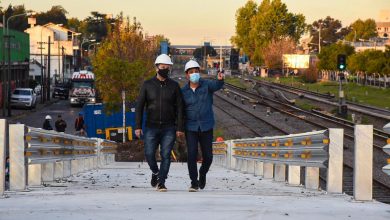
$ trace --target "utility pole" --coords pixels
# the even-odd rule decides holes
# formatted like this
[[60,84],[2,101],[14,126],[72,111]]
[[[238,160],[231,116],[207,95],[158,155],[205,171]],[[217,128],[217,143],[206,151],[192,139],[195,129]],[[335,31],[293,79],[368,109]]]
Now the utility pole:
[[42,46],[47,42],[41,42],[43,41],[37,43],[41,46],[39,46],[38,49],[40,49],[41,65],[41,103],[42,105],[45,101],[45,94],[46,96],[45,90],[46,92],[45,87],[44,73],[43,64],[43,51],[41,50],[46,49]]
[[52,43],[51,42],[51,36],[48,36],[48,61],[47,76],[48,74],[47,79],[47,100],[50,101],[50,92],[51,70],[51,44],[54,44]]
[[61,75],[61,67],[60,62],[61,64],[60,60],[61,62],[61,57],[60,52],[61,54],[60,50],[61,52],[60,46],[60,42],[58,39],[57,43],[58,49],[58,77],[60,81]]
[[62,46],[61,51],[62,49],[62,76],[63,84],[65,84],[64,74],[65,72],[65,59],[66,61],[64,52],[65,48]]
[[321,34],[322,24],[320,24],[319,27],[319,44],[318,42],[319,49],[318,53],[322,52],[321,51]]
[[8,110],[8,117],[10,117],[12,116],[11,109],[11,42],[10,38],[15,36],[8,35],[4,36],[7,38],[8,44],[8,72],[7,77],[8,83],[7,96],[7,100],[8,106],[7,104]]

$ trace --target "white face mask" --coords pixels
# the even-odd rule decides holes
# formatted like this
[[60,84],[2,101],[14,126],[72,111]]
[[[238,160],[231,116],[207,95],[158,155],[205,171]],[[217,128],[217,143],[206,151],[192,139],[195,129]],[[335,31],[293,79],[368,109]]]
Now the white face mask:
[[192,73],[191,75],[190,73],[190,77],[189,80],[193,83],[198,83],[200,78],[200,74],[198,73]]

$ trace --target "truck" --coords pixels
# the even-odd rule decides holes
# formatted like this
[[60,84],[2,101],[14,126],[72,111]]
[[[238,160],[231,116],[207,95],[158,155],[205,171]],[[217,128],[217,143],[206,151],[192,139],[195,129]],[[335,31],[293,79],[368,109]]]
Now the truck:
[[70,104],[71,106],[80,105],[85,105],[83,104],[88,103],[92,104],[96,103],[96,99],[95,78],[94,74],[90,71],[86,70],[82,70],[78,72],[74,72],[72,75],[71,82],[71,86],[69,92],[69,96]]

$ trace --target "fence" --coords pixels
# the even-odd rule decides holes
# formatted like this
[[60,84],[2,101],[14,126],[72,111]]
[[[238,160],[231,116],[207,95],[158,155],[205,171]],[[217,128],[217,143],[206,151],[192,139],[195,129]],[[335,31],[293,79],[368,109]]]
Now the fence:
[[[301,167],[305,168],[304,186],[309,189],[319,190],[320,178],[319,168],[325,168],[327,172],[326,183],[326,190],[331,193],[342,193],[343,179],[343,145],[344,129],[335,129],[326,130],[292,135],[233,140],[213,143],[214,160],[216,164],[223,166],[227,168],[264,177],[266,179],[274,179],[275,181],[288,182],[288,184],[296,186],[301,184]],[[355,126],[354,179],[354,198],[357,200],[372,200],[372,171],[373,137],[372,126],[362,125]]]
[[[347,73],[346,80],[346,81],[363,85],[379,87],[385,88],[389,88],[390,86],[390,79],[388,75],[384,74],[373,73],[372,75],[369,75],[365,73],[359,72],[361,73],[351,74]],[[333,81],[339,81],[339,75],[340,71],[322,70],[319,73],[319,79],[323,79]]]
[[[9,134],[8,138],[9,146],[9,162],[10,166],[9,179],[9,188],[13,191],[21,191],[26,190],[30,187],[43,185],[42,183],[49,182],[76,174],[85,171],[98,168],[113,162],[117,146],[115,142],[94,138],[94,139],[66,134],[53,131],[49,131],[36,128],[28,127],[22,124],[11,124],[9,127]],[[3,194],[5,189],[4,169],[5,147],[0,147],[0,169],[1,181],[0,185],[1,189],[0,193]],[[6,120],[0,120],[0,142],[2,146],[6,146]]]

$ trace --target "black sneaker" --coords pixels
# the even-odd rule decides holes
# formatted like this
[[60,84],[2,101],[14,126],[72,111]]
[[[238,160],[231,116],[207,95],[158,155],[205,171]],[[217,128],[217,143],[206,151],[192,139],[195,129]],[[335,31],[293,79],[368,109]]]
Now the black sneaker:
[[157,190],[160,192],[166,192],[167,190],[167,188],[166,188],[164,183],[159,183],[157,187]]
[[206,184],[206,175],[200,174],[199,179],[199,187],[200,189],[204,189]]
[[199,184],[198,183],[194,184],[192,182],[190,189],[189,187],[189,192],[197,192],[199,189]]
[[158,183],[158,174],[152,174],[151,182],[151,186],[154,187],[156,187]]

